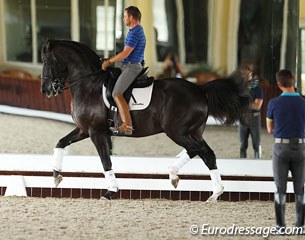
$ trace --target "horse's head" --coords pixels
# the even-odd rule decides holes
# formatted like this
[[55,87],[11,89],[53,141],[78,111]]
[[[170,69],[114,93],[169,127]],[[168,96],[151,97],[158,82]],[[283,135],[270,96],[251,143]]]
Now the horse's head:
[[65,82],[67,82],[67,71],[64,63],[59,61],[61,60],[56,57],[56,56],[53,50],[52,41],[53,40],[48,40],[48,42],[42,46],[41,57],[43,64],[42,72],[41,77],[41,92],[48,97],[56,96],[64,91],[65,87]]

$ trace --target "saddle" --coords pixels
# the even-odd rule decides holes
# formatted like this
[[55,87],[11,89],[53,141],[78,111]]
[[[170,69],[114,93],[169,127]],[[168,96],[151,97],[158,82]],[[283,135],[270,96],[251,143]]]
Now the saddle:
[[[132,91],[135,88],[144,88],[149,86],[153,83],[154,79],[153,77],[148,77],[147,75],[149,71],[149,67],[145,67],[136,77],[132,84],[129,87],[124,93],[123,95],[127,103],[128,103],[131,97],[135,100]],[[111,106],[116,106],[116,105],[112,96],[113,89],[121,72],[122,71],[118,68],[114,68],[109,71],[110,77],[105,81],[104,85],[106,88],[106,97],[109,102]]]
[[[110,109],[108,121],[110,127],[119,125],[119,118],[117,109],[116,105],[112,96],[113,89],[117,81],[117,80],[121,73],[121,69],[117,68],[111,68],[109,71],[109,75],[108,79],[104,82],[104,88],[107,90],[104,92],[105,96],[109,103],[109,109]],[[133,91],[143,88],[146,88],[153,85],[154,79],[154,77],[148,77],[149,68],[145,67],[135,78],[131,85],[128,88],[123,94],[124,97],[127,103],[132,99],[134,103],[137,103],[136,97],[134,96]]]

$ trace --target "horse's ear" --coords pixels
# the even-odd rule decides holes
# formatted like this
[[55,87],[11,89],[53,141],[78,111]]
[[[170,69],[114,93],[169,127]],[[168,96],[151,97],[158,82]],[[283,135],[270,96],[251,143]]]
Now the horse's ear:
[[51,52],[51,50],[53,47],[53,40],[51,39],[47,39],[47,41],[43,44],[41,49],[41,53],[44,55]]
[[52,39],[47,39],[46,46],[46,51],[50,52],[53,47],[54,40]]

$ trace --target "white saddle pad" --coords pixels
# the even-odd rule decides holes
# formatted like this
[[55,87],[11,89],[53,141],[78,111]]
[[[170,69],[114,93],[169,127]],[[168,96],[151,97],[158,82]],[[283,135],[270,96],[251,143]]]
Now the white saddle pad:
[[[131,97],[129,103],[129,107],[130,111],[137,110],[142,110],[148,107],[150,103],[152,94],[153,87],[154,83],[149,86],[145,88],[134,88],[132,91],[132,93],[133,97]],[[103,99],[105,104],[107,108],[110,108],[110,104],[106,97],[106,88],[107,87],[103,86]],[[134,100],[133,98],[134,96]]]

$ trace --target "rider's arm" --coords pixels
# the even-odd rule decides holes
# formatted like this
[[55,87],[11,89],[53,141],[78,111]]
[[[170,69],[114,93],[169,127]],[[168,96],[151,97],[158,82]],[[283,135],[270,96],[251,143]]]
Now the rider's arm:
[[129,46],[125,46],[123,50],[124,51],[122,51],[116,55],[110,58],[109,57],[109,62],[111,63],[118,62],[128,57],[133,50],[135,48],[133,48]]

